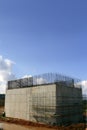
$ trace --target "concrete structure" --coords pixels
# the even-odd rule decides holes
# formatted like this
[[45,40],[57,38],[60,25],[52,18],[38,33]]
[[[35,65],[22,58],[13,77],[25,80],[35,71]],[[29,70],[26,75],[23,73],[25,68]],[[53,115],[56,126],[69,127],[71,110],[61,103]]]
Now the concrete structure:
[[67,85],[65,82],[56,82],[58,83],[53,83],[42,85],[35,86],[22,88],[17,89],[17,88],[12,89],[8,89],[6,93],[5,108],[6,116],[9,117],[22,119],[31,121],[44,123],[54,125],[54,124],[63,125],[69,123],[78,123],[82,118],[82,92],[81,88],[75,88],[74,85],[68,86]]

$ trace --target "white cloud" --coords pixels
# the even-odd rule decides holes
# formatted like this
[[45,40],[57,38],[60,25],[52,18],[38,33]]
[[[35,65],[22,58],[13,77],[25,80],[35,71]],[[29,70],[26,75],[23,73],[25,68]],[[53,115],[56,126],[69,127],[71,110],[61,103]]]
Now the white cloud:
[[83,95],[87,95],[87,80],[81,82],[82,87]]
[[82,89],[82,94],[85,96],[87,96],[87,80],[85,80],[80,82],[79,82],[75,84],[74,84],[77,88],[81,87]]
[[8,80],[16,79],[15,78],[15,76],[12,72],[12,67],[14,64],[14,62],[8,59],[3,58],[0,54],[0,93],[5,93],[6,88],[6,84]]
[[25,75],[21,78],[28,78],[32,77],[32,75]]
[[87,80],[83,80],[85,81],[82,81],[76,84],[76,86],[79,86],[77,87],[81,86],[82,90],[82,94],[85,95],[87,95]]
[[35,78],[34,83],[37,84],[44,84],[48,82],[44,79],[40,77],[41,78]]
[[47,83],[46,79],[45,79],[41,77],[40,78],[38,77],[34,77],[31,75],[25,75],[21,78],[29,78],[33,77],[33,84],[43,84]]

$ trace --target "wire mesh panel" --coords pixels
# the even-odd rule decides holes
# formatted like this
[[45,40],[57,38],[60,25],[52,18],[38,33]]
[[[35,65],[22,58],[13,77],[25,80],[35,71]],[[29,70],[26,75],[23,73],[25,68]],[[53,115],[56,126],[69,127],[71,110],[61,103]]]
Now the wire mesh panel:
[[39,86],[37,85],[49,84],[53,83],[62,82],[63,83],[64,81],[64,85],[66,82],[67,86],[71,87],[69,86],[73,87],[77,87],[80,88],[81,87],[80,82],[80,80],[79,79],[75,79],[70,77],[55,73],[44,73],[46,74],[37,75],[32,77],[21,79],[10,81],[8,81],[8,89],[22,88],[26,87]]

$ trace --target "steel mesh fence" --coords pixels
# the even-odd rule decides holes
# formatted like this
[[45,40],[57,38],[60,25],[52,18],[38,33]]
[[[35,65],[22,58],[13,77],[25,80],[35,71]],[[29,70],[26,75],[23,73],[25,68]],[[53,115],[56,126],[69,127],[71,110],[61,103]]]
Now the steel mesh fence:
[[67,86],[82,88],[81,87],[80,81],[81,82],[79,79],[73,78],[66,76],[56,73],[46,73],[44,74],[38,75],[26,78],[14,80],[12,81],[8,81],[8,85],[7,89],[21,88],[28,87],[36,86],[46,84],[56,83],[61,82],[63,83],[64,81],[64,85],[66,82]]

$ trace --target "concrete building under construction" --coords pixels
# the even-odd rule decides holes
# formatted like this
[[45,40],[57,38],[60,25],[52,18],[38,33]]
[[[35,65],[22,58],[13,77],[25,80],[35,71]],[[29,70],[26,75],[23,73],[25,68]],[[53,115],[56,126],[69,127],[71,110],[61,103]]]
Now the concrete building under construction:
[[82,90],[78,83],[80,81],[78,80],[64,76],[58,74],[54,74],[50,73],[52,74],[45,74],[17,80],[11,81],[8,82],[8,87],[6,92],[5,107],[6,116],[9,117],[16,118],[37,122],[53,125],[65,125],[71,123],[77,123],[81,121],[82,119]]

